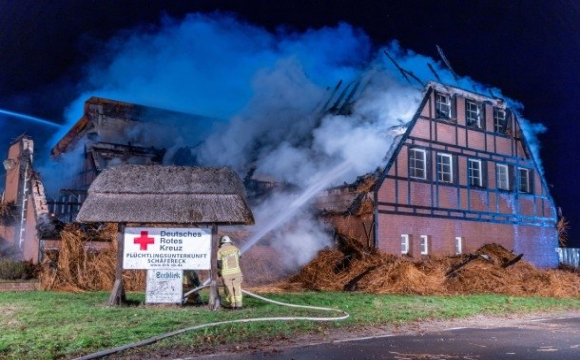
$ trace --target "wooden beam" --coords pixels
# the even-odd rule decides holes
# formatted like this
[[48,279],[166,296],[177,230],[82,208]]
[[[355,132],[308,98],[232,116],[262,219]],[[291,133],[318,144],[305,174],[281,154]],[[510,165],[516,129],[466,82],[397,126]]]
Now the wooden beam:
[[452,266],[450,270],[447,271],[446,276],[447,277],[454,277],[456,272],[457,271],[466,265],[470,262],[478,257],[478,255],[472,254],[468,254],[470,255],[460,262]]
[[217,253],[219,245],[218,230],[217,225],[212,224],[212,235],[211,258],[210,281],[210,291],[209,306],[210,310],[214,311],[219,309],[221,305],[221,300],[218,289],[218,284]]
[[520,261],[524,254],[521,254],[511,260],[503,264],[502,263],[502,268],[507,268],[515,264]]
[[122,274],[123,268],[124,237],[126,223],[118,223],[117,248],[117,258],[116,271],[115,282],[109,298],[107,302],[107,306],[114,306],[121,305],[126,303],[126,298],[124,288],[123,278]]

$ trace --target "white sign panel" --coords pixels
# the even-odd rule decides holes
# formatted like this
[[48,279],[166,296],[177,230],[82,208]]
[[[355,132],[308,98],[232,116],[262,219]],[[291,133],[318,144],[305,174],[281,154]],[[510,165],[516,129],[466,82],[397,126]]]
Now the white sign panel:
[[183,292],[182,281],[183,271],[179,270],[147,270],[146,303],[176,303],[181,304]]
[[193,228],[149,228],[127,227],[124,234],[124,240],[123,269],[153,269],[176,270],[194,269],[207,270],[211,268],[210,262],[211,248],[211,229]]

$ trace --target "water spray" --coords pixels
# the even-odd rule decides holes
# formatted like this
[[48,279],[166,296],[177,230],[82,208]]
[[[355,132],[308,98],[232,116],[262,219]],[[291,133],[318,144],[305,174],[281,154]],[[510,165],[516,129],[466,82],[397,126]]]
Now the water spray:
[[[290,220],[296,213],[299,209],[321,191],[330,185],[336,179],[351,169],[352,163],[348,160],[343,162],[329,172],[323,177],[304,190],[302,194],[291,203],[284,211],[280,213],[257,232],[241,247],[240,251],[243,253],[247,251],[267,234],[275,228]],[[185,301],[189,295],[202,289],[203,288],[208,286],[210,279],[206,279],[201,287],[190,290],[183,295],[183,300]]]
[[299,209],[321,191],[327,187],[340,176],[350,170],[352,166],[351,162],[347,160],[340,164],[320,179],[303,191],[303,193],[297,198],[282,212],[278,214],[272,219],[262,228],[257,232],[242,246],[241,251],[243,253],[248,250],[267,234],[275,228],[285,223],[293,217]]
[[0,114],[1,114],[13,117],[20,119],[29,121],[47,126],[59,128],[63,126],[62,125],[55,123],[51,121],[42,119],[24,114],[14,112],[2,109],[0,109]]

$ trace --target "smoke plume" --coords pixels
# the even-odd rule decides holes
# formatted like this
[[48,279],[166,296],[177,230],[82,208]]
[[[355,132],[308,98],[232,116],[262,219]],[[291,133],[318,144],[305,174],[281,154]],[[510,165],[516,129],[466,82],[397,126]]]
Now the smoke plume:
[[[220,14],[207,15],[191,14],[180,21],[165,17],[160,26],[122,32],[110,41],[95,62],[87,65],[87,77],[80,87],[80,97],[65,110],[69,126],[81,118],[83,101],[92,96],[96,96],[221,119],[212,125],[202,145],[197,147],[183,134],[164,144],[170,154],[185,145],[195,147],[194,153],[202,166],[232,166],[243,178],[251,166],[255,167],[255,176],[292,184],[299,189],[310,187],[342,163],[351,164],[348,170],[339,173],[331,184],[353,181],[357,177],[385,165],[385,155],[392,141],[388,128],[407,123],[416,110],[422,95],[422,85],[407,83],[382,52],[385,48],[399,64],[426,82],[434,77],[426,65],[432,64],[444,82],[486,94],[490,89],[465,76],[457,79],[434,59],[401,48],[395,41],[380,49],[374,48],[365,32],[345,24],[297,33],[281,29],[274,32],[246,23],[233,16]],[[271,242],[287,254],[297,254],[286,261],[295,265],[304,264],[320,248],[330,243],[327,232],[303,212],[288,226],[273,229],[274,236],[281,240]],[[323,108],[333,94],[332,90],[339,80],[345,83],[361,82],[355,105],[347,115],[332,115]],[[258,233],[268,220],[267,214],[278,213],[300,195],[300,190],[265,202],[255,212],[257,220],[254,232]],[[138,133],[143,137],[148,129],[142,128]],[[147,137],[159,139],[158,134],[150,133]],[[501,90],[493,89],[494,93],[501,97]],[[61,132],[52,141],[60,140]],[[54,175],[44,174],[45,179]]]

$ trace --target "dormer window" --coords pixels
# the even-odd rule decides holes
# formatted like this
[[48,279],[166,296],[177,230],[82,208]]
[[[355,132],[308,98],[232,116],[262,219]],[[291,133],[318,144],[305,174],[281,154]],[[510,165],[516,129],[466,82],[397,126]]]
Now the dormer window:
[[465,104],[466,114],[466,122],[467,126],[474,127],[480,129],[482,128],[482,114],[481,107],[476,101],[466,100],[466,106]]
[[435,110],[437,119],[444,119],[448,120],[451,119],[451,100],[450,96],[440,93],[436,93]]
[[494,130],[496,133],[505,134],[507,126],[506,121],[506,111],[503,109],[493,107],[494,113]]

